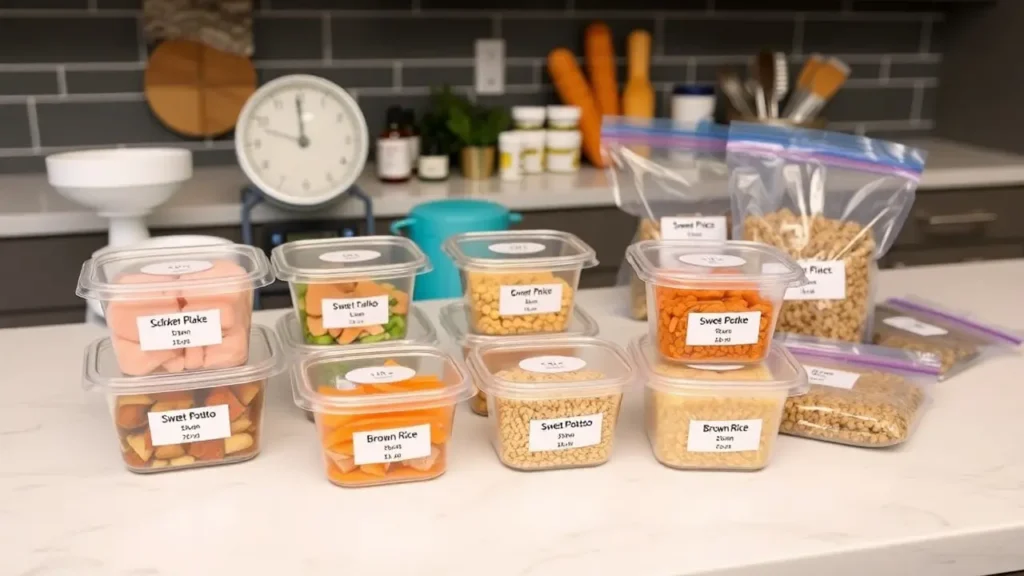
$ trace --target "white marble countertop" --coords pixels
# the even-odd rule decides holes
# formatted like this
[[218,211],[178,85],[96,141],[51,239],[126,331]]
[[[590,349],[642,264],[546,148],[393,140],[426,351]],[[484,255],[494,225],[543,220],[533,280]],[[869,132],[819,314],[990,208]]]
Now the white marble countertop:
[[[91,325],[0,330],[5,373],[0,382],[0,540],[4,547],[1,573],[23,575],[320,575],[659,576],[700,574],[814,576],[894,575],[971,576],[1024,569],[1024,440],[1019,423],[1024,399],[1024,356],[1000,357],[935,386],[933,402],[914,437],[900,449],[860,449],[789,437],[779,438],[773,462],[763,472],[678,472],[655,462],[643,433],[640,386],[628,390],[610,463],[597,468],[525,473],[502,467],[489,444],[487,420],[459,407],[447,474],[433,481],[362,489],[339,489],[325,479],[314,429],[294,405],[286,381],[276,380],[268,393],[264,448],[258,459],[241,464],[145,476],[125,472],[103,395],[80,390],[83,347],[105,331]],[[881,297],[917,293],[1019,329],[1024,327],[1024,309],[1017,303],[1024,280],[1024,261],[883,271],[880,286]],[[598,319],[603,337],[622,343],[644,330],[644,324],[624,317],[625,293],[605,288],[580,293],[580,303]],[[281,312],[259,312],[256,320],[270,325]],[[422,305],[435,320],[441,301]],[[966,284],[986,287],[982,298]]]
[[[369,170],[358,180],[361,187],[373,200],[376,217],[402,216],[420,202],[446,198],[482,198],[502,204],[513,210],[527,211],[614,206],[613,197],[604,173],[591,167],[573,175],[547,174],[527,177],[517,182],[503,182],[495,178],[484,181],[468,181],[455,174],[443,183],[427,183],[414,180],[404,184],[383,184]],[[57,194],[49,185],[44,174],[0,176],[0,238],[102,232],[107,229],[106,220]],[[146,221],[151,228],[182,228],[237,225],[240,221],[241,188],[248,182],[238,167],[197,168],[194,178],[166,204],[157,208]],[[938,139],[928,139],[907,142],[930,151],[920,189],[979,188],[1024,184],[1024,157],[960,144]],[[313,212],[289,212],[264,204],[254,209],[253,222],[261,223],[303,219],[357,218],[363,215],[363,204],[356,200],[350,199]]]

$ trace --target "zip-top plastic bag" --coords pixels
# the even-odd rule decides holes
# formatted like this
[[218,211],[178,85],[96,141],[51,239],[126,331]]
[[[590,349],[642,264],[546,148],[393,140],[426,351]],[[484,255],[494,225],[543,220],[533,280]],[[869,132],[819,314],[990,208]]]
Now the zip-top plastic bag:
[[782,249],[799,262],[811,283],[787,291],[777,330],[853,342],[866,340],[870,336],[877,262],[889,250],[907,218],[924,165],[924,152],[904,145],[839,133],[736,123],[730,129],[727,152],[735,238],[765,243]]
[[[632,242],[656,239],[689,239],[726,240],[731,228],[725,157],[728,128],[709,122],[684,124],[665,119],[637,119],[605,116],[602,127],[602,144],[608,161],[607,168],[616,204],[621,210],[640,219]],[[631,267],[623,262],[619,272],[618,284],[630,286],[630,313],[633,318],[643,320],[647,318],[646,289]]]
[[780,430],[786,434],[863,447],[887,447],[905,442],[915,429],[929,397],[930,387],[940,375],[940,366],[936,358],[907,351],[865,344],[841,342],[791,334],[782,334],[780,340],[803,366],[807,373],[810,389],[805,395],[788,398]]
[[975,364],[985,358],[1002,353],[1017,353],[1024,341],[1021,334],[1002,327],[972,319],[969,315],[952,311],[939,305],[914,296],[902,298],[890,298],[877,306],[872,341],[879,345],[933,355],[941,362],[942,379],[947,378]]

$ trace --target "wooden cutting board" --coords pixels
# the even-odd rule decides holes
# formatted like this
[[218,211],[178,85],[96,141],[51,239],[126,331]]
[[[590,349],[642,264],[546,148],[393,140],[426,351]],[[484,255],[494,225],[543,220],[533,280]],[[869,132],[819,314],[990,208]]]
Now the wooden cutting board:
[[200,138],[219,136],[232,130],[246,101],[256,89],[257,80],[255,69],[248,58],[215,49],[201,43],[185,40],[169,40],[161,43],[151,54],[144,76],[144,90],[147,101],[157,118],[171,130],[185,136]]

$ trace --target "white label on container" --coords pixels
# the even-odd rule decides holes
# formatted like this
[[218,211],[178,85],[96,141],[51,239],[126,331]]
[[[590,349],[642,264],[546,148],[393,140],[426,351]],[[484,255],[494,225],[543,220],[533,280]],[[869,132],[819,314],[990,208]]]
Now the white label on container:
[[222,344],[222,335],[220,309],[206,310],[136,317],[141,351],[151,351],[188,348]]
[[227,438],[231,436],[229,409],[228,405],[217,405],[204,407],[148,413],[149,427],[153,446],[160,446]]
[[846,298],[846,275],[845,262],[840,260],[825,261],[817,260],[798,260],[799,264],[803,269],[810,283],[806,285],[787,289],[784,300],[842,300]]
[[182,275],[200,272],[211,269],[213,266],[212,262],[200,260],[185,260],[181,261],[164,262],[147,265],[141,268],[140,273],[151,275]]
[[573,357],[548,355],[550,356],[540,356],[528,358],[519,362],[519,367],[524,370],[540,373],[562,373],[580,370],[586,366],[586,362],[582,358]]
[[883,318],[883,322],[887,325],[916,334],[922,336],[939,336],[948,334],[948,330],[941,327],[922,322],[914,318],[902,316]]
[[718,345],[743,345],[756,344],[759,339],[761,312],[728,312],[724,313],[692,313],[688,315],[686,342],[687,346]]
[[603,420],[603,413],[596,414],[530,421],[529,442],[529,452],[562,450],[596,445],[600,443]]
[[852,389],[859,378],[861,374],[845,371],[808,365],[804,365],[810,383],[813,384],[845,389]]
[[725,267],[737,267],[746,264],[746,260],[738,256],[722,254],[685,254],[678,257],[679,262],[695,266],[714,268]]
[[707,217],[662,217],[660,224],[661,235],[663,239],[672,240],[701,239],[708,240],[727,240],[726,218],[722,216],[709,216]]
[[431,447],[430,424],[424,424],[415,426],[353,433],[353,453],[355,465],[359,465],[394,462],[427,457],[431,455]]
[[346,380],[359,384],[378,384],[398,382],[410,379],[416,375],[416,371],[410,368],[402,366],[372,366],[350,370],[345,376]]
[[562,307],[562,284],[539,284],[537,285],[524,285],[500,286],[499,307],[499,315],[508,316],[549,313],[558,313]]
[[369,261],[380,257],[382,253],[372,250],[341,250],[339,251],[333,251],[324,253],[319,256],[319,260],[332,263],[347,263]]
[[759,449],[762,425],[763,421],[759,419],[752,420],[716,421],[703,421],[691,420],[689,426],[687,450],[691,452],[731,452],[754,451]]
[[700,370],[719,371],[731,371],[743,368],[743,365],[729,364],[687,364],[688,367]]
[[546,248],[543,244],[532,242],[510,242],[506,243],[498,243],[492,244],[488,247],[490,251],[501,254],[512,255],[534,254],[542,251]]
[[324,328],[345,328],[387,324],[389,317],[389,298],[386,294],[380,296],[340,299],[323,299],[322,304],[322,319]]

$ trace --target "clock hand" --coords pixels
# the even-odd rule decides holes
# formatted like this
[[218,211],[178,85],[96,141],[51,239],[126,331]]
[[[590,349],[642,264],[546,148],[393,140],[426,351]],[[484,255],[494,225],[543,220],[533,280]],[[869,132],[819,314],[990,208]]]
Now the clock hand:
[[299,142],[300,138],[274,129],[268,128],[264,128],[264,132],[270,135],[289,140]]
[[298,143],[300,147],[304,148],[309,146],[310,142],[308,137],[306,136],[304,126],[302,110],[302,98],[297,94],[295,100],[299,131]]

